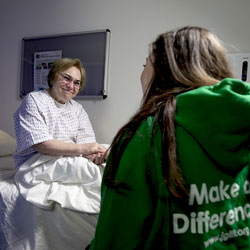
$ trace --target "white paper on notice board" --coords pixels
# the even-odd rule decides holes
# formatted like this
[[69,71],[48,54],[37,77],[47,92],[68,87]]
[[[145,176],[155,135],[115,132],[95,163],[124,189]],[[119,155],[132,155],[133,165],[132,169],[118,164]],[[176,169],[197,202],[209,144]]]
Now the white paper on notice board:
[[48,88],[47,77],[48,74],[54,61],[59,59],[62,58],[62,51],[60,50],[56,51],[51,51],[35,52],[34,55],[34,90],[39,90],[46,89]]

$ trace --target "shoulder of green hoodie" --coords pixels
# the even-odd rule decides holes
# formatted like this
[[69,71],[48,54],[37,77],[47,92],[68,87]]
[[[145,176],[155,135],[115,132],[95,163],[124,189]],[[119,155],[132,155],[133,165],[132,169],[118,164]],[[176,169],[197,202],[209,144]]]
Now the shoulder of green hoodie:
[[219,83],[213,86],[205,86],[179,95],[177,101],[176,122],[177,126],[182,128],[188,132],[204,149],[214,161],[223,167],[233,172],[239,170],[249,162],[249,143],[250,121],[250,84],[237,79],[226,78]]

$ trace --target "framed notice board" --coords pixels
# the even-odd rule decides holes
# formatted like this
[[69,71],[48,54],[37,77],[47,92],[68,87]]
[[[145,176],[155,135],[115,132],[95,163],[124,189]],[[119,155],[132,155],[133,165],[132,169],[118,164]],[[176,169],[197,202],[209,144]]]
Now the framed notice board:
[[92,31],[67,34],[53,35],[39,37],[30,37],[22,39],[21,68],[20,97],[22,98],[28,93],[34,90],[46,88],[47,86],[47,75],[52,64],[55,60],[63,57],[78,58],[81,60],[86,71],[86,79],[87,77],[85,88],[75,98],[100,98],[105,99],[107,96],[108,72],[109,60],[110,34],[110,30],[106,29],[104,30]]

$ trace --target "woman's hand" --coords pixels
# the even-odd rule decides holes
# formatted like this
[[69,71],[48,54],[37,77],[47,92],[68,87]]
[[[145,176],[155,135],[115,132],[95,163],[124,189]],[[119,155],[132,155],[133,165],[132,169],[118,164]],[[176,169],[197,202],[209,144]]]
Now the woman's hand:
[[84,156],[87,158],[92,161],[96,164],[98,165],[106,162],[109,150],[102,145],[100,145],[102,150],[101,152],[95,153],[90,155]]
[[83,156],[89,158],[86,156],[90,155],[94,155],[94,154],[98,155],[99,154],[103,154],[106,150],[106,148],[102,145],[98,143],[94,142],[96,143],[92,143],[80,144],[79,145],[81,148],[80,154]]

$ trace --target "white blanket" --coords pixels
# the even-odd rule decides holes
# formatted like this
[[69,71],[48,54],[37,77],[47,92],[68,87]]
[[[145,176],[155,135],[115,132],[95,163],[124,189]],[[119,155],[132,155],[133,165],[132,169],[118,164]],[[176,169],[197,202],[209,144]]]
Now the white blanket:
[[10,170],[0,170],[0,249],[3,250],[83,250],[91,241],[93,239],[98,216],[98,214],[91,214],[75,211],[61,207],[57,202],[53,208],[54,209],[42,209],[25,200],[20,194],[14,182],[13,176],[14,172]]
[[100,208],[100,190],[103,171],[103,166],[98,166],[84,157],[59,157],[44,155],[38,153],[22,165],[16,172],[15,177],[15,181],[19,189],[22,196],[28,201],[42,208],[52,208],[55,203],[59,203],[61,207],[88,213],[98,213]]

